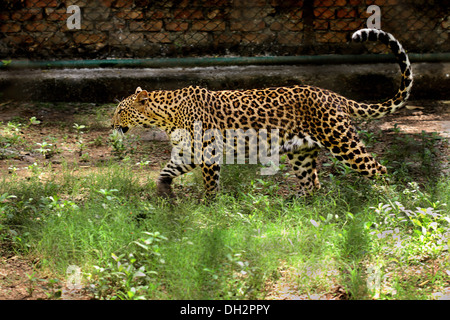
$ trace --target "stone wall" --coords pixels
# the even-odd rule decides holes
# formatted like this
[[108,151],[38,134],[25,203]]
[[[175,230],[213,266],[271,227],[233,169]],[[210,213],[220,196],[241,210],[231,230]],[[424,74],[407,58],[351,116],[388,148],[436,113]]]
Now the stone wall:
[[[366,12],[368,6],[375,4],[381,8],[381,28],[396,35],[410,52],[450,52],[449,29],[450,22],[448,1],[402,0],[181,0],[150,0],[2,0],[0,4],[0,59],[15,59],[19,58],[40,59],[140,58],[190,56],[222,56],[226,55],[249,56],[268,55],[335,54],[357,53],[368,50],[361,46],[349,45],[348,41],[352,32],[366,25],[367,18],[372,14]],[[68,29],[67,20],[73,13],[66,13],[69,5],[77,5],[81,11],[81,29]],[[383,52],[386,48],[374,45],[369,49],[373,52]]]

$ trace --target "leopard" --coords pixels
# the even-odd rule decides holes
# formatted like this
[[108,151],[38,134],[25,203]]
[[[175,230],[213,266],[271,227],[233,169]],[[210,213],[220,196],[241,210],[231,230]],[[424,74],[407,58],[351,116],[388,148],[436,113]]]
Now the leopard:
[[[377,41],[387,46],[394,55],[400,68],[401,78],[399,87],[394,96],[379,103],[370,103],[358,102],[326,89],[304,84],[253,89],[210,90],[204,87],[192,86],[171,90],[156,90],[150,91],[137,87],[135,93],[122,100],[115,109],[112,119],[112,128],[122,134],[135,127],[159,127],[169,135],[172,146],[172,156],[161,171],[157,179],[157,194],[162,197],[171,198],[175,197],[171,186],[173,179],[200,167],[206,196],[215,197],[219,191],[220,171],[224,161],[220,159],[221,150],[240,151],[246,139],[248,132],[266,131],[258,150],[270,149],[267,154],[286,153],[293,173],[298,179],[298,196],[310,196],[321,187],[318,176],[317,164],[319,151],[324,148],[337,160],[364,176],[373,179],[381,177],[387,173],[386,167],[381,164],[368,151],[358,135],[352,119],[376,119],[395,112],[404,107],[410,95],[413,82],[412,66],[405,50],[397,39],[391,34],[382,30],[365,28],[354,32],[351,37],[354,42]],[[228,135],[230,130],[241,134]],[[253,151],[246,147],[246,156]]]

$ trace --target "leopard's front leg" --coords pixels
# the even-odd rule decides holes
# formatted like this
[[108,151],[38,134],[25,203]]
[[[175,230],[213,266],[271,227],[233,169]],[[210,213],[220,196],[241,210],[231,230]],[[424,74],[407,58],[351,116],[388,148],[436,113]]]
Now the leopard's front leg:
[[174,178],[190,171],[194,169],[196,165],[194,163],[190,164],[177,164],[171,159],[166,165],[161,172],[158,178],[157,183],[157,191],[158,195],[167,198],[174,198],[175,196],[171,188],[171,184]]
[[219,189],[220,171],[220,166],[218,163],[208,164],[204,162],[201,165],[202,175],[206,193],[208,197],[214,197],[217,193]]
[[[203,142],[201,151],[202,155],[202,162],[200,163],[206,194],[208,198],[214,198],[219,189],[220,169],[220,163],[222,163],[223,149],[224,144],[223,133],[216,129],[207,128],[203,137]],[[199,156],[200,148],[193,149],[198,152]]]

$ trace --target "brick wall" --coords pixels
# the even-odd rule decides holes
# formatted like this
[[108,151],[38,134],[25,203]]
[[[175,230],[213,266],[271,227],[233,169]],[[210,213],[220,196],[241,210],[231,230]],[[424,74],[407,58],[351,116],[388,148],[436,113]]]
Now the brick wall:
[[[0,58],[5,59],[27,58],[32,59],[61,59],[171,57],[177,56],[232,55],[250,56],[265,55],[296,55],[301,54],[356,53],[362,50],[361,46],[350,46],[348,41],[352,32],[366,25],[366,20],[371,15],[365,12],[369,5],[376,4],[381,8],[381,28],[395,35],[410,52],[449,52],[449,9],[446,1],[360,0],[166,0],[159,1],[148,0],[2,0],[0,4]],[[68,29],[66,21],[72,15],[65,12],[70,4],[81,7],[81,29]],[[371,50],[380,52],[386,49],[380,46],[373,46]]]

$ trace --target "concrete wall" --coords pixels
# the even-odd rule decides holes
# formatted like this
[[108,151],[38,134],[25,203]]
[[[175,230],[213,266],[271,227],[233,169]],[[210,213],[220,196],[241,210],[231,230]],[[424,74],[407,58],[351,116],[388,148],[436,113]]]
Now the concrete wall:
[[[4,99],[46,101],[77,101],[107,103],[113,103],[133,93],[138,85],[147,90],[168,89],[176,89],[191,85],[199,85],[213,90],[228,89],[243,89],[300,84],[308,84],[330,89],[347,97],[362,101],[373,100],[380,100],[391,97],[397,90],[400,78],[399,67],[395,64],[383,64],[339,65],[256,66],[213,67],[197,68],[115,69],[80,69],[24,70],[4,71],[0,72],[0,88]],[[450,100],[450,63],[413,63],[413,71],[415,76],[411,99],[443,99]]]

